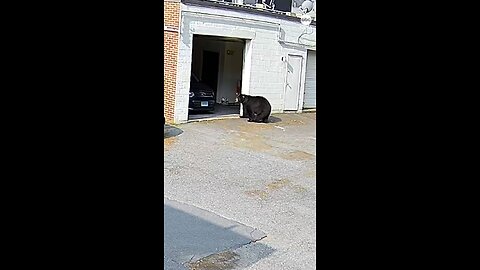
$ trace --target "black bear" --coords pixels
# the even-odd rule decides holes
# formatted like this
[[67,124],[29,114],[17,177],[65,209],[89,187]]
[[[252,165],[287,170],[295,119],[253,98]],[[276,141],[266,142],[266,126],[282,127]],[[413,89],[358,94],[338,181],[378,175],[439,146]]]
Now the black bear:
[[270,115],[271,111],[271,106],[268,100],[261,96],[252,96],[241,94],[237,96],[238,101],[243,105],[243,118],[249,118],[248,122],[268,123],[268,119]]

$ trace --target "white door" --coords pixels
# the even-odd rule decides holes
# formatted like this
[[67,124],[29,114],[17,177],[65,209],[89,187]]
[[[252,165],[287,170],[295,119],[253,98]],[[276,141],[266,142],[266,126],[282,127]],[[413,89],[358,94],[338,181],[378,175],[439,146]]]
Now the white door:
[[304,98],[304,103],[303,107],[306,109],[316,108],[316,51],[308,50],[306,64],[306,74]]
[[294,111],[298,110],[298,99],[300,95],[300,84],[301,80],[300,79],[302,72],[302,63],[303,57],[296,55],[288,55],[287,68],[287,83],[285,87],[285,105],[284,110],[289,111]]

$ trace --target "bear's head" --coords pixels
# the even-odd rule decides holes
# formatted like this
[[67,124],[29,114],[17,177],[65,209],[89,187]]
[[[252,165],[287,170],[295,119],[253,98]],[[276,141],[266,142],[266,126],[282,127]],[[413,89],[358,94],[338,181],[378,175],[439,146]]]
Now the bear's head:
[[248,96],[243,94],[241,94],[237,96],[236,101],[242,103],[242,104],[246,102],[247,102],[248,98]]

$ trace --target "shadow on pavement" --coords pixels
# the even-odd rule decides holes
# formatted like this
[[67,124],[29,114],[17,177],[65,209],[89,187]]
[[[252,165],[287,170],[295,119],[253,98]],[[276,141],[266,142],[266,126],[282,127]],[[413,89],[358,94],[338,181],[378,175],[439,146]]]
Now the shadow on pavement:
[[277,123],[282,122],[282,119],[279,118],[274,116],[270,116],[268,120],[270,121],[267,123]]
[[166,124],[164,128],[164,139],[177,136],[183,133],[183,130],[180,129]]
[[[231,269],[235,267],[246,267],[255,263],[273,253],[274,249],[256,241],[263,239],[266,235],[262,232],[258,230],[228,219],[216,215],[208,211],[189,205],[164,199],[164,270],[197,269],[197,270],[218,269]],[[246,256],[237,253],[233,250],[254,242],[255,247],[248,251]]]

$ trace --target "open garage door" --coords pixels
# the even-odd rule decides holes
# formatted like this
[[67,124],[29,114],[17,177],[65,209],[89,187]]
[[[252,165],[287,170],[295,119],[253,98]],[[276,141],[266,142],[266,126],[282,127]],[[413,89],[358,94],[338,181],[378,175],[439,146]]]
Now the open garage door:
[[303,109],[311,109],[316,108],[316,51],[308,50],[307,55],[306,72],[305,87],[304,104]]
[[191,75],[189,105],[189,114],[188,119],[193,120],[231,116],[239,116],[240,112],[240,105],[236,100],[237,92],[241,90],[241,85],[243,69],[243,58],[246,41],[242,39],[227,37],[199,35],[193,35]]

